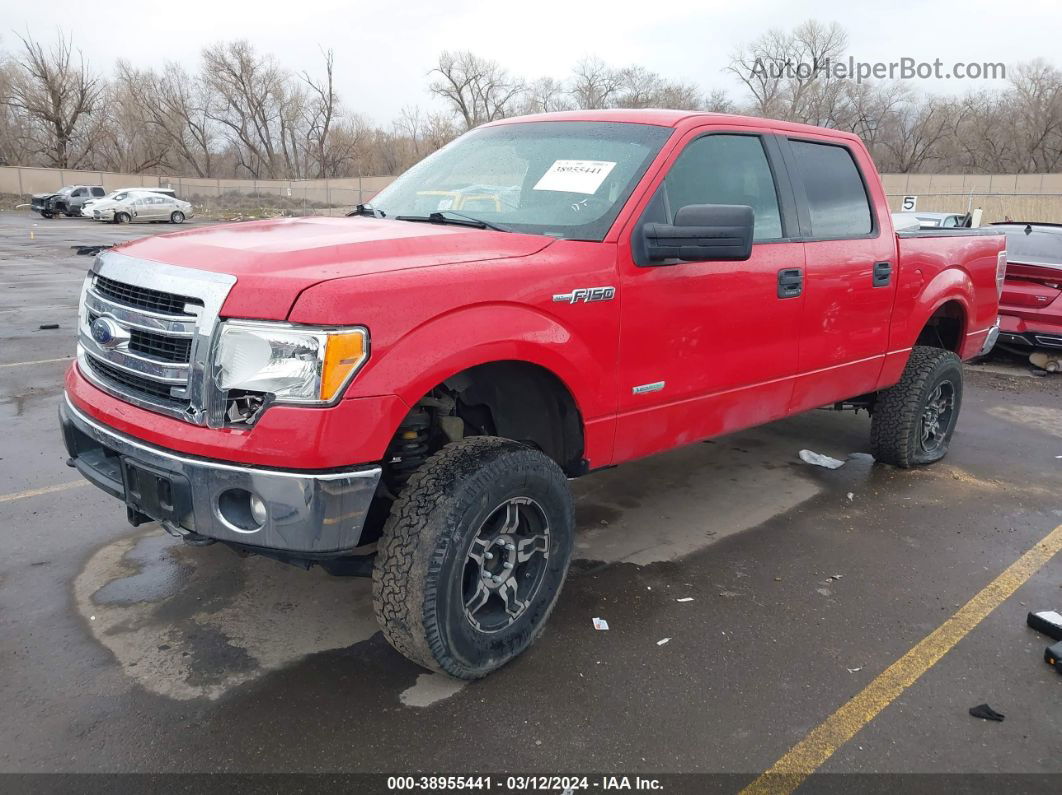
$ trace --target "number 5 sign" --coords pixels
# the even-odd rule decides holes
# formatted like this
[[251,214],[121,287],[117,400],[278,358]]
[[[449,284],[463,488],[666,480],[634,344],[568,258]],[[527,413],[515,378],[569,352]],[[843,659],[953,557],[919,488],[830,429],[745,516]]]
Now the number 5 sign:
[[913,212],[916,210],[917,198],[919,197],[912,195],[902,196],[901,210],[905,212]]

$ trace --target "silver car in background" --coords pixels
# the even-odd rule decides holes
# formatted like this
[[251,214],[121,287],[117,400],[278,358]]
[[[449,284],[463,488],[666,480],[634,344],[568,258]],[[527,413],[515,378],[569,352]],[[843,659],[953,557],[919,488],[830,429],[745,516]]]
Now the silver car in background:
[[147,222],[165,222],[177,224],[183,223],[187,219],[193,217],[193,209],[191,203],[169,196],[147,191],[129,191],[123,196],[119,196],[104,205],[97,205],[93,211],[93,217],[97,220],[118,223]]
[[105,202],[110,202],[125,198],[124,195],[131,192],[136,193],[157,193],[168,196],[172,198],[176,198],[176,193],[174,189],[170,188],[128,187],[115,190],[110,192],[105,196],[88,201],[82,206],[81,215],[88,218],[94,218],[94,209],[103,207]]

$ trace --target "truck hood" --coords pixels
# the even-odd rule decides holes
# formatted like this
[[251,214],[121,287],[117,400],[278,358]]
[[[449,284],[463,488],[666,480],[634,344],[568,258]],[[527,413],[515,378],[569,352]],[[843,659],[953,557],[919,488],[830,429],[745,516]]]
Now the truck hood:
[[224,316],[272,320],[285,320],[300,292],[315,284],[333,279],[449,264],[528,256],[542,250],[553,242],[553,238],[463,227],[359,217],[313,217],[221,225],[144,238],[115,248],[125,255],[169,264],[234,275],[237,279],[222,310]]
[[32,199],[46,199],[55,197],[61,194],[57,192],[48,192],[44,193],[38,193],[32,194]]

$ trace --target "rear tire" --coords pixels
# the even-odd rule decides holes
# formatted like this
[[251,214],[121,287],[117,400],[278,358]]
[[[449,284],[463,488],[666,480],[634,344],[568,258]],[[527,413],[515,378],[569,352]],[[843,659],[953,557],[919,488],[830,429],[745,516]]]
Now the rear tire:
[[912,351],[900,382],[878,394],[871,423],[871,449],[876,460],[903,468],[931,464],[941,459],[947,454],[960,411],[963,387],[963,372],[961,360],[952,351],[917,345]]
[[385,637],[400,653],[419,665],[463,679],[481,678],[518,656],[538,637],[559,595],[571,557],[574,525],[574,507],[563,471],[543,453],[513,441],[492,437],[474,437],[450,444],[428,459],[411,477],[392,508],[379,543],[373,576],[374,608]]

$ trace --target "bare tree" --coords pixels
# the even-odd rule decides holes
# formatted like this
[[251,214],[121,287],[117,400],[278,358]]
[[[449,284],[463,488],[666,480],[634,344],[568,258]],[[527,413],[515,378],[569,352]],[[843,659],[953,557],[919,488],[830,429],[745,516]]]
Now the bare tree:
[[597,57],[586,57],[577,63],[572,74],[569,91],[576,106],[583,109],[600,109],[613,107],[622,87],[622,76],[619,71],[609,66]]
[[826,25],[810,19],[790,32],[770,30],[754,41],[736,49],[726,70],[735,75],[751,94],[754,112],[760,115],[815,124],[828,124],[835,115],[843,82],[837,79],[831,65],[843,55],[847,47],[847,35],[837,23]]
[[75,60],[71,39],[59,32],[52,48],[46,51],[41,44],[27,37],[18,36],[24,48],[22,58],[15,66],[5,103],[16,111],[25,115],[40,151],[45,154],[49,165],[62,168],[76,167],[82,164],[90,145],[82,133],[89,116],[95,111],[103,89],[102,80],[90,73],[80,52]]
[[446,101],[455,114],[461,118],[466,129],[471,129],[481,124],[511,115],[515,110],[517,102],[526,89],[526,85],[494,61],[480,57],[468,51],[444,51],[439,58],[438,65],[430,72],[435,78],[430,85],[431,92]]
[[284,175],[297,177],[302,175],[302,165],[293,128],[304,107],[305,96],[292,82],[289,76],[272,57],[259,55],[248,42],[241,40],[213,45],[203,51],[204,80],[211,93],[207,116],[219,125],[235,159],[237,169],[255,178],[274,178]]
[[890,156],[890,170],[906,173],[919,171],[939,155],[940,147],[954,125],[953,108],[946,103],[935,99],[923,97],[905,105],[893,114],[890,122],[892,129],[886,131],[882,139],[883,148]]
[[334,87],[334,52],[330,49],[324,52],[325,70],[325,80],[317,81],[304,71],[301,77],[310,90],[311,98],[307,105],[307,126],[308,146],[315,154],[317,177],[335,176],[337,172],[336,164],[332,159],[329,147],[331,129],[336,116],[339,102]]

